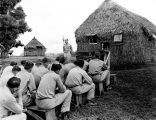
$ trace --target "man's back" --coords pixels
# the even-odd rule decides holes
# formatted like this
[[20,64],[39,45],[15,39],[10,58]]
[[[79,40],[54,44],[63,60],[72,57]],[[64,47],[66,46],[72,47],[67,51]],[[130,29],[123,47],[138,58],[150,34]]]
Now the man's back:
[[36,89],[36,87],[33,75],[31,74],[33,73],[30,73],[25,70],[22,70],[24,71],[20,71],[19,74],[18,72],[16,76],[20,78],[21,79],[20,88],[23,92],[26,91],[27,91],[28,87],[29,84],[29,89],[31,90]]
[[36,98],[40,99],[45,98],[53,98],[55,95],[56,84],[56,80],[54,79],[58,79],[59,76],[55,73],[51,71],[49,72],[43,76],[40,82],[37,92]]
[[76,68],[71,69],[67,77],[65,84],[69,87],[71,87],[81,85],[85,82],[91,84],[92,83],[92,79],[90,78],[86,72],[86,70],[85,72],[82,68],[78,67],[74,67]]
[[60,76],[63,81],[64,83],[65,81],[67,76],[70,70],[75,67],[75,64],[73,63],[68,63],[66,64],[62,67],[62,68],[59,73]]
[[8,72],[7,75],[4,75],[0,77],[0,86],[5,86],[10,78],[14,76],[15,76],[12,72]]
[[13,66],[9,66],[11,65],[7,66],[6,66],[3,71],[1,75],[1,77],[5,76],[9,73],[13,71],[12,70]]
[[42,65],[41,64],[38,68],[38,72],[40,73],[38,73],[40,76],[41,77],[45,74],[49,72],[49,70]]
[[105,63],[101,60],[97,59],[92,59],[89,63],[89,73],[91,74],[95,74],[100,73],[104,64]]

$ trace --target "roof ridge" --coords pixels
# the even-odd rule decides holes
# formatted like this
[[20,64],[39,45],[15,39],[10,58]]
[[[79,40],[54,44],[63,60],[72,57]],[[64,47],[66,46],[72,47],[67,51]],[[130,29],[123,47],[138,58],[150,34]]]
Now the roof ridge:
[[[23,48],[29,48],[29,46],[34,47],[34,45],[39,46],[43,46],[41,47],[46,48],[41,42],[34,37],[30,42],[29,40],[29,43]],[[35,44],[31,45],[33,44],[31,43],[37,43]]]

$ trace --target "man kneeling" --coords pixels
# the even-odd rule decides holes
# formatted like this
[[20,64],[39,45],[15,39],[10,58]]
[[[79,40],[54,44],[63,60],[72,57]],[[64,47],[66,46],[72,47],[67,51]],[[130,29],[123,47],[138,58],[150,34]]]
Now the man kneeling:
[[[0,120],[26,120],[26,114],[22,113],[23,111],[22,94],[22,93],[19,89],[20,84],[21,80],[20,79],[16,77],[13,77],[9,79],[6,86],[1,86],[0,89]],[[12,115],[9,113],[12,113],[16,115]]]
[[[71,102],[72,92],[70,90],[66,90],[66,88],[63,84],[59,75],[58,75],[61,68],[61,65],[59,64],[53,64],[50,71],[42,77],[41,81],[38,88],[36,96],[36,103],[38,107],[49,110],[49,111],[56,107],[57,106],[61,104],[62,104],[61,113],[60,117],[63,118],[65,117],[70,110],[70,106]],[[55,92],[58,87],[59,93],[55,94]],[[47,118],[47,116],[45,117]],[[49,119],[45,119],[47,120]],[[51,116],[52,118],[52,115]]]

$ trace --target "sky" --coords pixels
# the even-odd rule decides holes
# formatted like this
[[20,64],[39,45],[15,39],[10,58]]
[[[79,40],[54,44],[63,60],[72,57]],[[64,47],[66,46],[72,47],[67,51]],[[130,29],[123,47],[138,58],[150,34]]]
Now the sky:
[[[72,46],[74,51],[76,51],[77,47],[76,42],[74,31],[87,19],[89,15],[95,11],[104,1],[105,0],[23,0],[20,4],[23,8],[27,16],[26,17],[26,21],[29,26],[32,30],[32,32],[27,32],[23,34],[21,34],[17,40],[21,40],[24,45],[25,45],[35,37],[47,48],[47,53],[62,53],[63,51],[63,37],[69,39],[69,42]],[[155,13],[156,9],[155,4],[156,6],[156,0],[114,0],[115,2],[129,10],[144,17],[145,17],[156,25],[156,15]],[[20,47],[12,50],[14,50],[14,55],[19,55],[23,53],[23,47]]]

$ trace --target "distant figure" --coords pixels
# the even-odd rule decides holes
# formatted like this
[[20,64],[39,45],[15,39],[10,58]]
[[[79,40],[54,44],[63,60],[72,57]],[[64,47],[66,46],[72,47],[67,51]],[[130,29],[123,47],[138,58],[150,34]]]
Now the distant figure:
[[72,51],[72,46],[68,43],[68,39],[64,39],[66,40],[63,39],[64,45],[63,46],[64,57],[65,57],[67,61],[70,60]]

